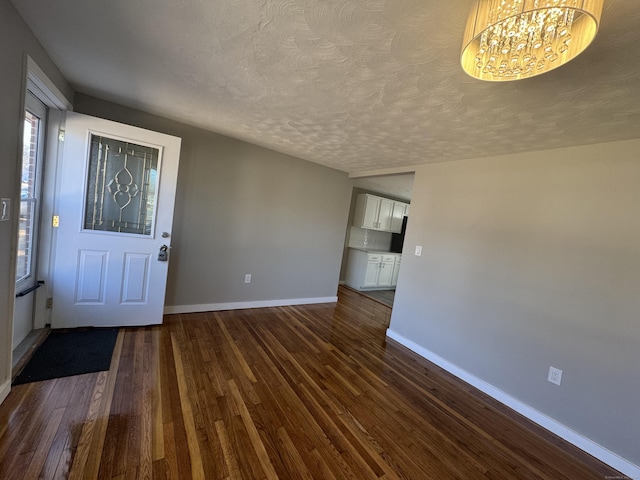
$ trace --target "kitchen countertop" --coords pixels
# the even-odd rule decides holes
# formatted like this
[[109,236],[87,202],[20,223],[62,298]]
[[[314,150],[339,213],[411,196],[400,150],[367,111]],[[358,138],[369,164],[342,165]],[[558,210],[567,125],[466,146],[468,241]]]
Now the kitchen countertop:
[[362,247],[347,247],[354,250],[362,251],[368,253],[380,254],[384,254],[403,255],[400,253],[392,252],[388,251],[384,251],[376,249],[369,249]]

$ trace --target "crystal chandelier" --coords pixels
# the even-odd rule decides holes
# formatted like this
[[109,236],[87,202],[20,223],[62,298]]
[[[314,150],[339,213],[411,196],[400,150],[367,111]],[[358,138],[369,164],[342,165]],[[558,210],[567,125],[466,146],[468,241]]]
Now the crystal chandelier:
[[597,33],[604,0],[476,0],[471,10],[465,32],[461,58],[461,64],[466,73],[478,79],[490,81],[506,81],[523,79],[550,71],[571,60],[587,48]]

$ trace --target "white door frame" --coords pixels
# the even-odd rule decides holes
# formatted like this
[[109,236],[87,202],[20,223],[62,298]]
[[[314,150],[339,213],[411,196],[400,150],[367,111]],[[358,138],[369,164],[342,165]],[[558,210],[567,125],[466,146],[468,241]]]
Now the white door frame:
[[34,328],[43,328],[51,323],[51,309],[47,307],[47,299],[53,296],[53,263],[55,247],[55,239],[54,230],[51,221],[57,208],[57,195],[60,182],[58,169],[59,157],[61,153],[60,140],[64,138],[64,118],[66,110],[72,110],[71,104],[47,77],[29,56],[29,75],[27,80],[29,89],[35,88],[39,91],[37,95],[49,108],[49,116],[45,149],[46,153],[45,157],[42,190],[42,208],[40,212],[40,248],[38,252],[38,277],[46,283],[36,291],[34,310]]
[[44,280],[45,284],[35,292],[34,317],[34,328],[43,328],[51,323],[51,309],[47,307],[47,299],[52,297],[53,287],[53,253],[55,249],[55,238],[52,220],[54,213],[57,209],[57,197],[60,181],[58,171],[59,157],[61,153],[60,142],[64,135],[64,124],[65,112],[73,109],[71,104],[30,57],[28,57],[28,68],[27,87],[42,101],[49,107],[49,120],[47,125],[44,170],[43,174],[41,220],[39,237],[40,245],[38,256],[39,279]]
[[[27,271],[27,275],[16,281],[16,294],[14,301],[13,326],[14,332],[13,350],[34,330],[35,311],[34,311],[36,295],[34,291],[40,283],[38,273],[38,251],[40,235],[42,192],[42,181],[46,153],[45,144],[48,112],[49,108],[32,92],[32,88],[28,85],[29,90],[25,93],[25,119],[28,113],[38,119],[36,151],[32,151],[32,146],[28,146],[30,153],[30,162],[34,160],[31,156],[35,154],[35,170],[32,174],[32,193],[27,195],[30,199],[30,216],[28,224],[29,232],[25,232],[27,236],[28,254],[25,258]],[[25,145],[22,145],[22,178],[24,182],[25,162]],[[21,187],[19,202],[21,215],[23,206],[23,192]]]

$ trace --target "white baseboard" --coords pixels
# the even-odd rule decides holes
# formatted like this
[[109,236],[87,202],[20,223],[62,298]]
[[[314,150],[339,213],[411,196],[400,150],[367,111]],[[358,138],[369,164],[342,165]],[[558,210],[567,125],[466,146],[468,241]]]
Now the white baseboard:
[[488,395],[532,421],[607,464],[634,480],[640,480],[640,467],[614,453],[553,419],[509,395],[490,384],[466,371],[436,354],[397,333],[388,328],[387,336],[396,341]]
[[10,392],[11,382],[10,378],[9,380],[5,381],[1,386],[0,384],[0,404],[4,401]]
[[164,314],[177,314],[229,310],[245,309],[299,305],[325,303],[333,303],[337,302],[337,295],[330,297],[321,297],[293,299],[268,300],[244,302],[235,302],[207,304],[165,306],[164,310]]

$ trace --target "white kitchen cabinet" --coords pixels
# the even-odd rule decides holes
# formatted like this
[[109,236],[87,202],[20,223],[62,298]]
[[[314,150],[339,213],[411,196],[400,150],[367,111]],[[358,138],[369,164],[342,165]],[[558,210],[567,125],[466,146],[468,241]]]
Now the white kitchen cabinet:
[[396,255],[396,256],[393,267],[392,280],[391,282],[393,287],[397,286],[398,279],[401,260],[401,255]]
[[366,194],[362,194],[357,196],[357,200],[354,221],[355,225],[360,227],[374,230],[378,229],[379,214],[381,198]]
[[378,279],[377,287],[385,287],[392,288],[392,279],[393,271],[395,260],[395,255],[383,255],[382,261],[380,263]]
[[407,204],[389,199],[369,194],[358,194],[356,201],[356,206],[354,214],[354,225],[358,227],[374,230],[400,233],[402,226],[402,217],[405,215]]
[[378,225],[377,229],[383,231],[391,231],[391,223],[393,211],[394,202],[391,200],[383,198],[380,198],[380,203],[378,219]]
[[407,216],[408,204],[403,203],[394,201],[393,204],[392,213],[390,223],[390,230],[395,233],[400,233],[402,229],[403,218],[406,214]]
[[364,279],[361,286],[364,288],[378,287],[378,282],[380,270],[381,256],[379,255],[367,255],[367,262],[365,271],[364,275]]
[[374,253],[352,248],[349,251],[345,282],[349,286],[358,290],[371,289],[389,289],[394,287],[397,281],[397,275],[396,271],[399,265],[401,255],[393,253]]

